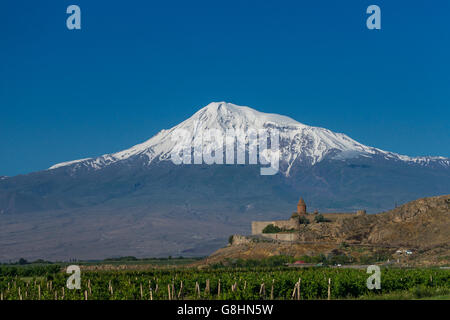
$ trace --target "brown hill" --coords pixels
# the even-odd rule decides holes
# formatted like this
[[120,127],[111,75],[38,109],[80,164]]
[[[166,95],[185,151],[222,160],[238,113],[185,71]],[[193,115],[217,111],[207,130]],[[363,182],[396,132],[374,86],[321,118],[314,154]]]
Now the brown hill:
[[[415,265],[446,265],[450,263],[450,195],[439,196],[419,199],[408,203],[389,211],[377,214],[362,216],[354,216],[339,218],[332,222],[324,223],[312,223],[308,225],[302,225],[299,231],[300,241],[296,242],[279,242],[251,237],[234,236],[234,243],[226,248],[220,249],[208,258],[209,263],[221,261],[227,258],[262,258],[280,254],[296,256],[326,254],[342,250],[344,244],[350,249],[343,253],[352,256],[373,254],[381,250],[393,260]],[[412,254],[405,255],[405,250],[411,251]],[[397,253],[401,250],[402,254]]]

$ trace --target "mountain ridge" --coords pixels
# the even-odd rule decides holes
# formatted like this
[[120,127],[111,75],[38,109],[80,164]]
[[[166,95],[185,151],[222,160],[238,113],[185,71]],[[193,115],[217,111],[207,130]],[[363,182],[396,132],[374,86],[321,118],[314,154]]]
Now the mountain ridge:
[[[24,258],[78,259],[95,259],[121,255],[147,256],[206,255],[225,244],[230,233],[248,233],[251,220],[277,220],[290,216],[300,196],[304,198],[310,211],[331,212],[352,212],[365,208],[369,214],[394,208],[398,204],[425,197],[450,193],[450,166],[446,165],[448,159],[405,161],[391,153],[362,145],[355,141],[322,128],[317,135],[309,127],[284,116],[262,114],[256,111],[216,103],[200,110],[192,117],[168,130],[163,130],[145,142],[117,153],[33,173],[0,179],[0,248],[9,248],[0,253],[0,260]],[[174,164],[170,159],[170,151],[174,144],[169,131],[177,127],[191,130],[214,127],[225,130],[234,126],[238,128],[256,127],[260,128],[277,126],[280,131],[281,173],[270,176],[260,176],[260,165]],[[246,119],[254,114],[258,117],[253,119]]]
[[[89,166],[96,170],[116,162],[125,160],[135,156],[143,156],[148,158],[147,166],[154,161],[167,161],[176,141],[168,141],[175,130],[182,129],[190,131],[193,137],[206,128],[221,130],[225,135],[225,130],[230,129],[248,130],[248,128],[261,129],[272,127],[280,130],[281,148],[281,162],[285,162],[283,173],[288,177],[291,166],[295,160],[304,158],[304,164],[314,165],[332,153],[337,152],[334,156],[336,160],[352,158],[359,156],[370,156],[378,154],[388,158],[425,165],[436,164],[444,166],[450,166],[450,158],[436,156],[412,157],[395,153],[364,145],[341,133],[336,133],[324,128],[305,125],[289,117],[272,113],[263,113],[246,106],[240,106],[225,102],[213,102],[199,110],[186,120],[167,130],[162,130],[149,139],[128,149],[98,157],[75,160],[55,164],[47,170],[51,170],[67,166],[74,166],[75,171],[78,166]],[[217,149],[219,146],[212,146],[211,149]]]

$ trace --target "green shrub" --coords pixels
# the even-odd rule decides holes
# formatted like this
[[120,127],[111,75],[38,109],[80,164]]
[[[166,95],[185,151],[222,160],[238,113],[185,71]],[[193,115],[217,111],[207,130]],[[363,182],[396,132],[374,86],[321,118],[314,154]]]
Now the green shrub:
[[349,247],[349,243],[348,245],[345,241],[343,242],[341,242],[339,246],[341,249],[344,249]]
[[342,264],[340,265],[348,264],[352,262],[352,259],[345,255],[339,254],[337,255],[330,255],[332,256],[328,257],[327,262],[328,264],[333,265]]
[[431,297],[435,295],[435,289],[430,287],[428,287],[423,284],[416,286],[412,291],[416,299],[419,299],[427,297]]
[[305,218],[307,217],[301,216],[299,219],[299,223],[302,224],[308,224],[310,223],[309,219]]
[[262,231],[262,233],[278,233],[282,231],[282,229],[272,224],[270,224],[266,226]]
[[330,222],[331,220],[325,218],[322,214],[317,214],[319,215],[316,215],[314,219],[315,221],[315,222],[319,223],[324,222]]

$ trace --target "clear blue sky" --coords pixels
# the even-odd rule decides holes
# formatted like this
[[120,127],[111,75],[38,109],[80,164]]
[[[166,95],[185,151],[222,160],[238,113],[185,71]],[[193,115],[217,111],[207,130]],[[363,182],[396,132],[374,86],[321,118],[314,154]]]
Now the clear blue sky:
[[[54,163],[119,151],[146,140],[160,130],[177,124],[211,101],[226,101],[289,116],[301,122],[345,133],[362,143],[407,155],[440,155],[450,157],[450,1],[318,1],[247,1],[243,0],[173,1],[19,1],[5,0],[0,6],[0,175],[15,175],[45,169]],[[382,12],[382,30],[370,32],[366,27],[366,7],[371,4],[380,5]],[[66,7],[71,4],[80,5],[82,13],[82,31],[69,31],[66,27]]]

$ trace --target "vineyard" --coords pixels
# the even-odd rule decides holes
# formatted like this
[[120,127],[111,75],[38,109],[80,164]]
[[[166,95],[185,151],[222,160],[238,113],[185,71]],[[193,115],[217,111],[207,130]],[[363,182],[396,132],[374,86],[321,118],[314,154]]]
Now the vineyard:
[[310,268],[300,269],[278,268],[239,268],[198,270],[194,269],[152,269],[144,271],[81,271],[81,289],[67,289],[66,284],[69,275],[58,266],[29,268],[0,267],[0,300],[166,300],[189,299],[229,299],[244,300],[267,299],[338,299],[355,298],[370,294],[380,294],[416,288],[438,288],[448,292],[450,288],[450,271],[438,269],[381,269],[381,290],[369,290],[366,285],[366,280],[370,275],[364,270],[333,268]]

